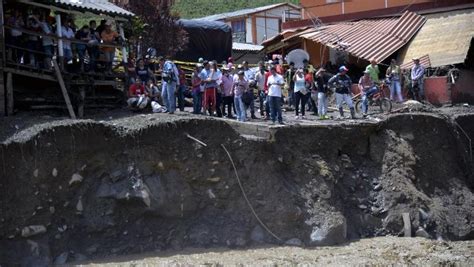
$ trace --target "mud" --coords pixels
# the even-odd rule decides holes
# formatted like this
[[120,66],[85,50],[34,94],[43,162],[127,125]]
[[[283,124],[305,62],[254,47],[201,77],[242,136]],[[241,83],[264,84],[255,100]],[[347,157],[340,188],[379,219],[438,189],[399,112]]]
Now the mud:
[[[403,236],[402,212],[410,213],[412,234],[432,239],[469,240],[474,238],[473,169],[469,139],[474,136],[474,114],[455,117],[417,113],[391,116],[382,121],[361,124],[299,125],[288,127],[270,127],[268,139],[243,137],[226,121],[154,115],[139,116],[106,122],[88,121],[59,121],[30,127],[8,138],[0,147],[1,202],[0,221],[0,264],[46,265],[166,250],[179,251],[185,248],[243,248],[259,244],[311,246],[332,245],[362,238],[388,235]],[[221,145],[228,149],[234,161],[245,192],[260,218],[278,239],[266,232],[252,214],[243,196],[230,161]],[[187,136],[203,141],[205,146]]]

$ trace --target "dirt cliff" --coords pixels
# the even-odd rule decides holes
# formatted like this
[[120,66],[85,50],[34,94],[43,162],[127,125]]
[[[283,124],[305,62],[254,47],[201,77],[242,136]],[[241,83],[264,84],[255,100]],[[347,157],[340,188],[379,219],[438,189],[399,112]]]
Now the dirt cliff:
[[[29,265],[44,265],[109,256],[194,247],[244,247],[255,244],[287,244],[303,246],[332,245],[359,238],[403,234],[402,213],[410,213],[412,234],[435,239],[464,240],[473,238],[474,211],[472,149],[467,136],[474,136],[474,116],[468,115],[452,119],[437,115],[423,114],[403,114],[390,117],[378,123],[351,125],[274,127],[270,129],[271,139],[245,138],[224,121],[200,119],[162,121],[150,115],[135,120],[100,123],[91,121],[61,122],[39,126],[12,137],[0,145],[1,207],[0,214],[0,263],[19,263]],[[270,235],[253,215],[245,200],[231,163],[222,146],[229,150],[249,201],[262,221],[277,237]]]

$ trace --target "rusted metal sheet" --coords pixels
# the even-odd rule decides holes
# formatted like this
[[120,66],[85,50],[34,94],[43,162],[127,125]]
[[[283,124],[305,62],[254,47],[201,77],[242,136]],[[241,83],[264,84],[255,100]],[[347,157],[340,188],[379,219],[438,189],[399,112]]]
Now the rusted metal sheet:
[[299,34],[297,34],[287,39],[299,37],[318,42],[333,48],[346,51],[354,56],[368,60],[373,59],[380,62],[384,60],[410,41],[416,32],[422,27],[425,22],[425,18],[414,13],[406,11],[401,17],[372,19],[367,19],[354,22],[345,22],[307,30]]
[[[420,65],[424,66],[425,68],[430,67],[431,67],[430,57],[428,55],[424,55],[424,56],[419,57],[420,63]],[[400,66],[402,70],[403,69],[406,70],[411,69],[414,65],[413,60],[411,60],[405,63]]]
[[430,14],[426,16],[427,21],[423,27],[416,35],[407,47],[401,51],[401,62],[405,63],[409,61],[414,57],[419,57],[425,54],[429,54],[431,67],[437,67],[454,64],[464,63],[471,45],[471,41],[474,35],[474,8],[468,9]]
[[424,84],[425,90],[425,97],[431,104],[439,105],[451,103],[451,93],[450,86],[447,82],[448,78],[445,76],[439,76],[435,77],[429,77],[425,78]]

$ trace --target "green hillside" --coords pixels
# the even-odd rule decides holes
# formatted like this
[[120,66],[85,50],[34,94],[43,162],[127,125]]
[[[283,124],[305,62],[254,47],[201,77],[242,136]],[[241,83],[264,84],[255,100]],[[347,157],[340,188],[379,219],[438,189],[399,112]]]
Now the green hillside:
[[175,4],[173,10],[179,13],[181,17],[186,19],[203,17],[205,16],[227,12],[235,11],[241,9],[258,7],[277,3],[288,2],[298,4],[300,0],[286,0],[288,1],[280,0],[175,0]]

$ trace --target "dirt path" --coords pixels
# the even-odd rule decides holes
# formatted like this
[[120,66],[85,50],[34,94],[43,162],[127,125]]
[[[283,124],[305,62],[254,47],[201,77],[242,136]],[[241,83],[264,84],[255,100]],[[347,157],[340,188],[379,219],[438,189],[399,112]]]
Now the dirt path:
[[225,249],[219,250],[185,250],[174,255],[166,252],[158,253],[158,255],[141,255],[110,259],[92,263],[87,263],[86,266],[312,266],[316,265],[320,266],[391,265],[443,266],[474,266],[473,254],[474,248],[474,241],[454,242],[444,242],[434,241],[418,238],[378,237],[380,238],[364,239],[341,246],[333,247],[304,248],[294,247],[253,248],[245,250],[229,250]]

